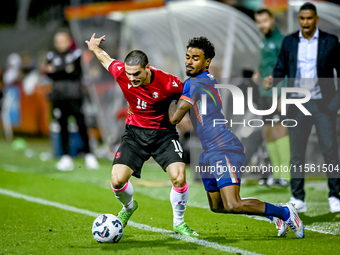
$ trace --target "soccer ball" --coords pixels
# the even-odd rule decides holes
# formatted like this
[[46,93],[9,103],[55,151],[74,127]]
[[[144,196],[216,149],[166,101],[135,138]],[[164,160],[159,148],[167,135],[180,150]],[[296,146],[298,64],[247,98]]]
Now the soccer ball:
[[119,219],[114,215],[110,214],[102,214],[95,219],[93,223],[92,229],[92,233],[95,240],[96,240],[100,243],[118,243],[121,238],[123,234],[123,229],[124,231],[123,225]]

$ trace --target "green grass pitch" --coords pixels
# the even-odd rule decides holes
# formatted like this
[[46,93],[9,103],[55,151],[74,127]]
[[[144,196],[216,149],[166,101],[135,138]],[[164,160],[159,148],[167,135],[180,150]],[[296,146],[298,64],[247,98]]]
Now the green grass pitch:
[[[0,254],[155,254],[340,254],[340,213],[329,213],[326,180],[308,180],[306,186],[308,212],[300,215],[306,227],[306,237],[298,240],[290,230],[285,238],[278,238],[276,228],[267,221],[241,215],[229,215],[215,214],[208,210],[208,204],[202,184],[193,182],[188,172],[190,193],[185,221],[200,234],[200,238],[184,238],[172,232],[172,212],[169,196],[171,185],[166,174],[153,162],[146,163],[142,172],[142,180],[131,178],[134,188],[134,197],[139,203],[139,208],[131,219],[131,224],[126,227],[121,241],[117,244],[99,244],[91,236],[91,226],[96,214],[103,213],[117,214],[122,207],[115,198],[109,186],[111,166],[111,161],[100,159],[101,169],[96,171],[86,171],[83,158],[76,158],[75,163],[76,169],[71,172],[59,172],[54,167],[57,159],[39,160],[39,152],[50,151],[49,143],[44,140],[28,140],[28,146],[34,153],[33,157],[27,158],[24,150],[14,151],[9,144],[0,138]],[[252,181],[246,181],[241,187],[241,197],[256,197],[262,200],[275,203],[288,201],[290,196],[289,188],[265,188],[254,185]]]

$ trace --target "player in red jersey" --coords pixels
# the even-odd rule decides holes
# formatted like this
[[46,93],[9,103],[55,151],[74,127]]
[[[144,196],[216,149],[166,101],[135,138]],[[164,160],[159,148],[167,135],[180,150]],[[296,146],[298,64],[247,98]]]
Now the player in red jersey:
[[178,139],[178,135],[174,125],[169,122],[168,108],[172,100],[179,98],[182,92],[183,84],[177,77],[150,66],[147,56],[144,52],[136,50],[129,53],[123,62],[113,59],[98,46],[105,40],[105,36],[96,39],[94,33],[90,40],[86,42],[90,51],[94,53],[102,64],[115,78],[121,88],[133,114],[129,114],[126,121],[126,127],[121,144],[116,153],[112,169],[111,186],[118,200],[122,203],[123,207],[117,216],[125,226],[133,213],[139,206],[133,198],[133,188],[129,180],[132,175],[140,179],[142,164],[152,156],[157,163],[167,172],[172,183],[172,189],[170,193],[170,199],[173,209],[174,231],[183,235],[198,236],[196,232],[187,226],[183,219],[189,193],[188,185],[186,181],[184,160],[182,158],[183,151]]

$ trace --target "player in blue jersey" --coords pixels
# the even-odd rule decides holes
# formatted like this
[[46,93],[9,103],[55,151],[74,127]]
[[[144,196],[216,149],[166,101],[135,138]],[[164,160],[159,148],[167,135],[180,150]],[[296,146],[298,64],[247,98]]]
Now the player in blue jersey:
[[243,145],[240,141],[225,125],[217,124],[213,120],[220,119],[225,119],[222,111],[222,103],[216,86],[217,82],[214,77],[210,74],[208,68],[215,54],[215,50],[213,45],[206,37],[196,37],[188,41],[185,64],[186,66],[186,73],[190,78],[185,81],[183,91],[179,101],[172,102],[169,108],[169,116],[171,123],[178,124],[191,107],[193,107],[196,115],[196,123],[193,123],[204,150],[201,154],[199,160],[199,164],[200,172],[208,198],[211,211],[218,213],[228,213],[266,216],[274,222],[279,231],[279,236],[285,235],[288,230],[288,225],[292,230],[297,238],[304,238],[304,227],[293,204],[275,205],[252,198],[243,199],[239,196],[240,191],[241,177],[240,172],[241,168],[245,163],[245,157]]

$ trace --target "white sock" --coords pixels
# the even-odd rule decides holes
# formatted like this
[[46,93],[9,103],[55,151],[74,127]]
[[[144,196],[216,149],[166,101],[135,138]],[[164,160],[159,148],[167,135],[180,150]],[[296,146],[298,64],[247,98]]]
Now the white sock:
[[184,221],[184,215],[186,208],[189,192],[188,184],[186,183],[184,187],[180,188],[177,188],[173,186],[172,187],[170,194],[170,201],[172,205],[173,211],[173,222],[176,227]]
[[133,200],[133,187],[129,180],[121,189],[114,189],[111,183],[111,187],[114,193],[116,198],[121,202],[125,211],[131,211],[133,208],[134,203]]

